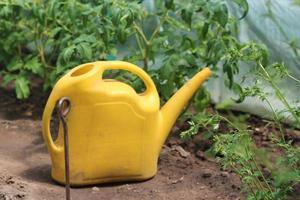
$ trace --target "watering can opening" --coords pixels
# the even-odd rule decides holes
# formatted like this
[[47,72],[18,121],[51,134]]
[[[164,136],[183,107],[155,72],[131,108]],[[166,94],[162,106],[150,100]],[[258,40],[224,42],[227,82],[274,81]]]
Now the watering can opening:
[[95,66],[91,64],[87,64],[85,65],[84,65],[77,69],[73,72],[72,72],[70,76],[73,77],[80,76],[85,74],[91,71],[92,71],[92,70],[94,67]]

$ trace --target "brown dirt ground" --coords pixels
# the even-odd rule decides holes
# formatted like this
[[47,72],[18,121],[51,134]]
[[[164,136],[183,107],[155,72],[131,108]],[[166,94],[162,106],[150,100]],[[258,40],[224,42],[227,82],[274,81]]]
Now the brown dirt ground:
[[[204,142],[201,138],[201,134],[195,138],[192,142],[185,143],[179,140],[176,133],[173,133],[164,146],[160,156],[157,175],[152,179],[144,182],[126,183],[99,185],[89,187],[75,188],[71,189],[71,195],[73,200],[81,200],[85,199],[94,200],[116,199],[125,200],[171,199],[206,200],[232,200],[245,199],[245,195],[240,191],[241,184],[239,179],[234,173],[226,171],[222,171],[215,161],[204,156],[203,152],[209,145]],[[64,187],[55,183],[50,176],[51,162],[42,138],[41,127],[41,115],[45,100],[40,98],[37,91],[27,102],[20,102],[14,99],[13,93],[2,90],[0,90],[0,196],[0,200],[57,200],[65,198]]]

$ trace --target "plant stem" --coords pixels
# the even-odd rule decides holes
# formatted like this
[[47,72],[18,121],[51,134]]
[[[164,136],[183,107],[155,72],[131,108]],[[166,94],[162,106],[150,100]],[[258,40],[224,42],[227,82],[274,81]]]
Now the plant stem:
[[144,63],[144,69],[147,73],[148,71],[148,61],[149,57],[148,59],[149,55],[150,47],[151,46],[147,45],[144,52],[145,52],[144,55],[143,61]]
[[133,22],[133,26],[137,34],[142,38],[145,45],[148,45],[149,43],[149,42],[146,37],[144,33],[140,28],[135,22]]
[[[161,27],[164,23],[166,21],[166,17],[168,13],[169,12],[165,12],[160,22],[156,27],[151,35],[149,41],[146,37],[146,36],[143,31],[137,24],[136,22],[133,22],[133,27],[136,33],[136,39],[141,53],[143,58],[144,69],[147,73],[148,72],[149,64],[149,57],[151,49],[152,43],[154,39],[157,35]],[[144,50],[143,48],[144,46]]]
[[142,55],[143,58],[144,56],[144,54],[142,45],[140,39],[137,35],[136,33],[135,36],[135,37],[140,51]]
[[281,137],[283,141],[285,141],[284,132],[282,126],[280,122],[280,120],[278,116],[276,111],[275,110],[275,109],[271,103],[266,97],[265,99],[267,103],[271,109],[273,113],[275,121],[280,130]]
[[300,84],[300,80],[296,78],[288,73],[287,72],[287,76],[293,80]]
[[219,115],[221,119],[222,119],[228,123],[234,128],[240,132],[241,132],[243,131],[239,128],[232,122],[225,117],[221,115]]
[[[143,57],[144,69],[147,73],[148,71],[148,64],[149,54],[151,46],[144,33],[140,28],[134,21],[133,23],[133,27],[136,33],[136,39],[140,50]],[[143,50],[142,45],[142,43],[144,48]]]
[[[250,162],[249,161],[248,166],[250,167],[251,171],[251,173],[254,174],[254,173],[257,169],[257,171],[261,171],[260,170],[257,165],[254,164],[255,166],[255,168],[254,168],[252,164],[253,162],[254,160],[252,156],[253,155],[249,155],[249,149],[247,148],[245,148],[247,156],[247,157],[251,158],[248,160],[251,161],[252,161],[252,163]],[[260,180],[255,176],[254,175],[255,181],[254,183],[257,185],[259,185],[260,189],[264,190],[263,189],[265,188],[262,184]],[[244,165],[245,169],[247,166],[247,162],[245,167]],[[255,169],[256,168],[256,170]]]
[[[250,190],[254,196],[256,200],[257,200],[256,194],[253,188],[253,186],[252,186],[247,182],[245,182],[248,186]],[[233,165],[230,166],[238,173],[238,169]],[[241,174],[240,176],[242,176]]]
[[168,15],[168,11],[166,11],[163,16],[161,20],[160,21],[160,22],[156,27],[151,36],[149,42],[151,43],[156,36],[160,30],[162,26],[165,22]]
[[[265,177],[262,172],[253,156],[249,155],[249,151],[250,150],[246,149],[246,153],[249,158],[250,156],[250,161],[253,161],[249,163],[248,166],[250,166],[252,172],[251,173],[255,172],[253,171],[258,171],[263,179],[267,187],[271,194],[274,194],[271,192],[273,192]],[[240,132],[244,131],[240,129],[233,123],[225,117],[220,115],[220,118],[224,120],[228,123],[234,128],[238,130]],[[259,189],[263,190],[265,188],[262,184],[260,180],[256,177],[254,177],[255,181],[253,182],[256,186]],[[245,168],[247,168],[247,164],[246,166],[245,163],[241,163],[241,165]],[[251,188],[252,193],[255,195],[255,194]],[[268,197],[268,199],[273,199],[270,197]],[[251,164],[252,162],[254,165],[254,166]],[[250,186],[249,186],[250,188],[252,187]]]
[[[251,175],[253,178],[253,183],[257,189],[258,190],[264,190],[266,189],[262,184],[260,179],[253,175],[255,171],[255,166],[254,168],[252,163],[253,163],[253,162],[252,157],[251,155],[250,161],[252,161],[252,162],[244,163],[241,163],[241,166],[244,168],[250,167],[250,170],[251,174],[249,174],[249,176]],[[271,197],[267,196],[266,199],[274,200]],[[261,169],[257,168],[258,171],[261,171],[259,170]],[[269,191],[272,192],[272,191],[273,190]]]
[[292,115],[294,117],[298,124],[300,124],[300,119],[294,111],[293,109],[287,101],[285,97],[284,96],[281,91],[273,80],[272,78],[262,65],[260,62],[259,65],[265,76],[262,76],[266,81],[270,83],[270,84],[273,88],[275,91],[276,96],[278,97],[281,102],[285,105],[288,110]]
[[256,158],[251,157],[251,159],[253,162],[255,166],[255,167],[259,172],[264,181],[268,188],[272,195],[273,190],[272,192],[272,190],[265,177],[258,165],[255,159]]

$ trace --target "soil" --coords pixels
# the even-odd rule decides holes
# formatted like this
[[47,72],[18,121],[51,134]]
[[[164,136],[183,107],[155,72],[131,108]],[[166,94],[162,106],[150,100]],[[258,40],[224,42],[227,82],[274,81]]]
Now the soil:
[[[126,200],[145,199],[143,200],[162,199],[174,199],[178,200],[182,199],[197,200],[232,200],[245,199],[245,195],[241,191],[241,182],[237,175],[229,171],[223,171],[214,160],[206,156],[204,151],[211,145],[201,138],[201,133],[189,142],[182,142],[178,137],[175,127],[173,133],[164,146],[160,155],[158,166],[158,172],[156,176],[148,181],[140,182],[98,185],[71,189],[71,195],[73,200],[80,200],[84,199],[95,200],[115,199]],[[15,100],[12,92],[8,91],[0,90],[0,191],[0,200],[54,200],[65,199],[65,190],[63,186],[59,185],[52,180],[50,174],[51,165],[50,158],[42,138],[41,127],[41,116],[45,101],[45,98],[41,98],[37,90],[28,101],[22,102]]]

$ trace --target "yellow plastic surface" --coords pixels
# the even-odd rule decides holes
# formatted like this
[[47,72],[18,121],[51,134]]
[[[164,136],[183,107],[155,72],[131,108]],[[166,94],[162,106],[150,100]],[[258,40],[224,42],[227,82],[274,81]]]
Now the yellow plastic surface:
[[[151,78],[140,68],[132,64],[121,61],[99,61],[78,66],[61,78],[56,84],[47,102],[43,116],[43,136],[51,156],[52,164],[52,177],[60,183],[65,184],[63,135],[62,126],[60,125],[57,139],[53,142],[50,131],[50,122],[53,110],[58,99],[65,96],[71,99],[71,110],[66,118],[69,130],[70,181],[71,185],[83,185],[122,181],[133,181],[149,179],[156,174],[158,157],[162,146],[175,121],[183,108],[199,87],[211,74],[210,68],[206,68],[201,71],[190,80],[160,109],[159,95]],[[140,77],[145,82],[146,90],[143,94],[137,94],[131,86],[119,81],[102,79],[103,71],[112,69],[127,70]]]

